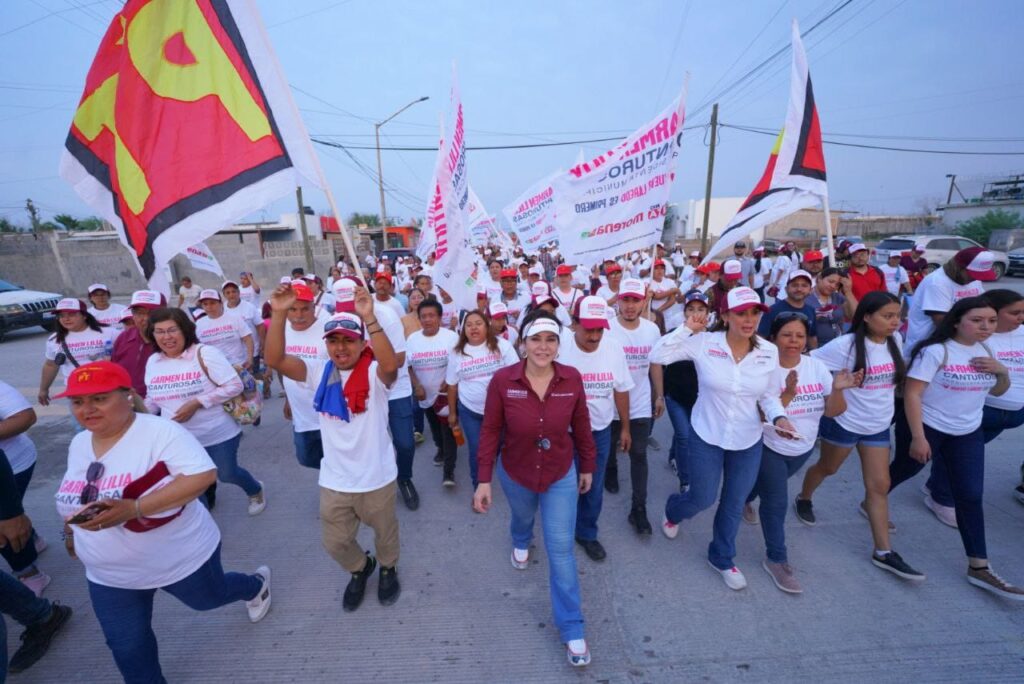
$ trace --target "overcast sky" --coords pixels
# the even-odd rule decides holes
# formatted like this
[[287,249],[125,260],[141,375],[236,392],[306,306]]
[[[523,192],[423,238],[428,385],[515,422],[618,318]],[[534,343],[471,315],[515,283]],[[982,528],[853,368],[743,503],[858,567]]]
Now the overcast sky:
[[[685,0],[464,2],[375,0],[257,0],[310,134],[354,146],[373,145],[373,124],[415,98],[430,96],[384,127],[384,146],[427,146],[436,142],[439,115],[446,106],[452,59],[458,64],[469,146],[524,144],[622,136],[652,117],[671,101],[690,71],[687,126],[707,124],[711,98],[789,41],[789,22],[796,16],[805,31],[845,0],[750,0],[743,2]],[[854,0],[804,39],[825,139],[891,147],[1024,153],[1024,63],[1020,48],[1024,30],[1024,1]],[[121,3],[116,0],[1,0],[0,17],[0,215],[25,224],[24,198],[33,198],[47,217],[64,212],[83,217],[93,214],[56,175],[60,152],[98,41]],[[825,145],[832,206],[869,214],[918,212],[923,203],[944,200],[950,172],[965,178],[965,191],[986,177],[1024,170],[1024,157],[916,154]],[[467,153],[469,181],[491,213],[497,213],[536,179],[573,163],[580,150],[596,155],[612,143]],[[787,105],[789,52],[720,100],[720,122],[778,129]],[[726,128],[720,132],[713,196],[746,196],[760,176],[773,141],[771,137]],[[374,150],[351,150],[363,169],[341,151],[316,146],[343,213],[379,211]],[[383,152],[389,216],[422,215],[434,152]],[[706,130],[698,128],[687,135],[672,197],[677,203],[703,197],[707,163]],[[284,200],[265,209],[268,219],[295,207]],[[310,190],[307,203],[319,211],[327,208],[322,194]]]

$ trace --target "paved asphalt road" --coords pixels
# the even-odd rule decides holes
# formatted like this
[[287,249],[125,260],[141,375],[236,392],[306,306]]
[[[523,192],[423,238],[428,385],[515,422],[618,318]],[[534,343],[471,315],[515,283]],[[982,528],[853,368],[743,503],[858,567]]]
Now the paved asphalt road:
[[[898,527],[893,546],[929,578],[919,585],[902,582],[869,564],[871,542],[866,522],[855,510],[863,494],[858,461],[852,458],[814,499],[820,524],[810,529],[789,516],[787,531],[790,556],[806,591],[798,597],[781,593],[759,566],[765,550],[758,527],[741,525],[736,564],[747,573],[749,588],[731,592],[704,561],[713,515],[711,510],[684,524],[679,539],[637,538],[627,526],[628,480],[620,494],[606,496],[600,536],[610,556],[598,565],[577,552],[593,664],[580,672],[569,668],[551,620],[543,548],[535,546],[530,570],[518,573],[509,566],[508,510],[498,486],[493,510],[483,517],[470,512],[471,493],[464,452],[460,454],[457,489],[443,492],[429,445],[419,447],[414,475],[424,503],[417,513],[400,508],[403,594],[395,606],[383,609],[375,600],[373,579],[365,605],[352,615],[341,612],[340,601],[347,577],[320,547],[315,473],[297,466],[281,399],[270,400],[261,428],[245,428],[242,462],[267,485],[269,507],[260,517],[248,518],[242,491],[223,485],[214,517],[223,531],[225,568],[250,571],[266,561],[274,571],[274,605],[261,624],[250,625],[241,604],[202,614],[187,609],[165,594],[158,594],[154,619],[166,676],[172,682],[399,681],[631,682],[730,681],[1021,681],[1024,670],[1024,605],[1005,602],[966,584],[962,545],[956,531],[938,523],[921,502],[923,475],[892,493],[891,514]],[[50,545],[39,565],[54,578],[45,595],[71,606],[76,613],[45,659],[12,682],[115,681],[118,675],[92,612],[81,565],[64,554],[51,498],[62,474],[71,430],[64,405],[40,409],[41,421],[30,432],[41,454],[25,507]],[[1024,508],[1011,497],[1022,456],[1019,431],[1003,436],[989,447],[985,512],[992,565],[1009,579],[1024,583]],[[45,335],[24,330],[0,345],[0,377],[34,398]],[[650,511],[654,524],[677,481],[665,465],[666,451],[651,451]],[[666,446],[672,433],[667,419],[661,419],[654,434]],[[9,623],[9,650],[16,648],[19,629]],[[1002,285],[1024,285],[1024,280],[1008,279]]]

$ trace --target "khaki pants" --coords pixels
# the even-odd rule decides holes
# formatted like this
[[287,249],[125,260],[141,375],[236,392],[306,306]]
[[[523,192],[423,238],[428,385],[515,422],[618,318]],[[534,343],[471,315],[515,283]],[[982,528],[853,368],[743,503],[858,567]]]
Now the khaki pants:
[[385,567],[395,567],[399,556],[399,532],[396,514],[396,481],[392,482],[379,489],[360,493],[346,493],[320,487],[320,515],[322,523],[322,539],[325,549],[347,572],[354,573],[362,570],[366,562],[366,555],[356,537],[361,522],[372,528],[375,534],[375,549],[378,562]]

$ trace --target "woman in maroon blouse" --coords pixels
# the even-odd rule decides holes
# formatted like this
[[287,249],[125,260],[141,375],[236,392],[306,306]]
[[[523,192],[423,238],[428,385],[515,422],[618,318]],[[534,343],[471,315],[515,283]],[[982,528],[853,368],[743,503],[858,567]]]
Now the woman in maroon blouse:
[[502,457],[496,471],[511,510],[512,566],[519,570],[527,570],[536,509],[540,506],[549,570],[549,579],[554,621],[567,648],[567,658],[574,667],[587,665],[591,658],[584,636],[584,623],[573,544],[578,495],[590,490],[596,458],[582,379],[577,369],[555,362],[559,346],[560,324],[552,313],[539,309],[524,319],[522,336],[526,360],[498,371],[489,384],[478,451],[479,483],[474,498],[474,509],[482,513],[489,509],[492,499],[491,483],[500,446]]

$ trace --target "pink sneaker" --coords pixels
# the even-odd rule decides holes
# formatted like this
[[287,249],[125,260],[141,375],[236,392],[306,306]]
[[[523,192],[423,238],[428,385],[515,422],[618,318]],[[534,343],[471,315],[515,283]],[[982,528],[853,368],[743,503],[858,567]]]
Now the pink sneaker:
[[44,591],[51,581],[51,577],[41,571],[37,570],[36,574],[19,577],[19,580],[38,597],[41,597]]

